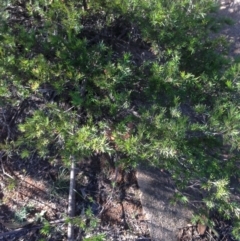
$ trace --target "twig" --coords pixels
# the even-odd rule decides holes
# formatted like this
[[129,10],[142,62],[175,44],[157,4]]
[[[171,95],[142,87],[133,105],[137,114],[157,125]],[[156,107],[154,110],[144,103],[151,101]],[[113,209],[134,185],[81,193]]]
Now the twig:
[[[76,172],[75,165],[75,158],[73,157],[71,157],[71,164],[70,179],[69,196],[68,203],[69,201],[68,208],[68,215],[71,219],[72,218],[75,216],[75,176]],[[68,241],[74,241],[74,226],[71,221],[70,221],[68,225],[68,229],[67,233]]]
[[1,165],[3,173],[3,174],[7,176],[13,180],[14,180],[14,177],[13,177],[5,171],[2,161],[2,157],[1,159]]
[[226,233],[220,241],[224,241],[224,240],[227,235]]
[[12,126],[15,122],[18,116],[20,116],[24,110],[27,106],[28,105],[28,101],[26,98],[20,105],[15,113],[12,117],[9,123],[9,126]]
[[189,225],[182,227],[176,229],[182,230],[180,229],[186,229],[196,227],[196,225],[189,224]]
[[213,237],[210,233],[206,231],[206,233],[210,236],[210,240],[214,239],[213,240],[215,241],[217,240],[213,238]]
[[[24,235],[29,229],[30,228],[18,228],[18,229],[11,231],[3,233],[0,233],[0,239],[7,240],[2,238],[7,237],[14,235],[15,238],[16,236],[16,234],[23,233],[22,235]],[[33,227],[31,228],[32,230],[34,229],[38,229],[42,227],[40,226],[36,226],[38,227]]]
[[[44,226],[43,224],[39,225],[33,225],[33,223],[30,223],[25,226],[14,230],[2,233],[0,233],[0,239],[5,238],[3,237],[15,235],[18,233],[22,233],[20,232],[24,233],[29,231],[30,230],[34,230],[42,228]],[[58,220],[57,220],[49,222],[50,225],[61,223],[65,222],[65,219],[60,219]],[[5,224],[3,223],[2,223],[3,225]]]

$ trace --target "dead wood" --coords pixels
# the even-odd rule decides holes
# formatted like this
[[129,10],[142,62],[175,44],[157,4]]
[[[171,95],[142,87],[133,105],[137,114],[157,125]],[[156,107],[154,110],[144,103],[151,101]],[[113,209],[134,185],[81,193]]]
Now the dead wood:
[[[71,164],[70,179],[69,196],[69,200],[68,198],[69,203],[68,208],[68,214],[69,218],[73,218],[75,215],[75,179],[76,170],[75,167],[75,159],[73,156],[71,159]],[[70,223],[69,221],[67,234],[68,240],[69,241],[74,241],[74,226],[71,221]]]

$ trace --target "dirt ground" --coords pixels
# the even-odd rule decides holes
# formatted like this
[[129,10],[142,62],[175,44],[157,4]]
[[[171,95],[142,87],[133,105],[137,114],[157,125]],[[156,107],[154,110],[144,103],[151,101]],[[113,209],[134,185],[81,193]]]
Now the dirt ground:
[[[11,160],[3,157],[1,161],[0,180],[1,187],[0,196],[1,200],[0,219],[0,240],[39,240],[45,236],[40,233],[42,228],[41,223],[47,220],[50,224],[51,232],[47,235],[49,240],[66,240],[66,231],[65,214],[67,210],[68,200],[69,170],[61,165],[58,160],[50,164],[46,161],[38,160],[34,155],[29,162],[12,158]],[[148,239],[149,235],[146,218],[143,214],[139,196],[139,190],[134,171],[130,169],[123,171],[119,168],[116,169],[111,166],[111,158],[106,156],[95,156],[90,159],[85,159],[78,163],[77,168],[78,172],[77,177],[76,217],[80,217],[79,223],[76,223],[76,240],[81,240],[82,237],[101,233],[105,235],[107,240],[136,240],[140,238]],[[87,209],[91,210],[89,216],[85,215]],[[82,224],[86,228],[79,228]]]
[[222,36],[220,35],[227,37],[228,42],[230,43],[229,54],[231,56],[234,58],[239,58],[240,50],[240,30],[239,32],[240,26],[240,0],[218,0],[218,1],[220,5],[220,11],[218,12],[218,16],[223,17],[227,17],[233,20],[233,24],[231,25],[225,25],[222,30],[215,35],[220,36]]

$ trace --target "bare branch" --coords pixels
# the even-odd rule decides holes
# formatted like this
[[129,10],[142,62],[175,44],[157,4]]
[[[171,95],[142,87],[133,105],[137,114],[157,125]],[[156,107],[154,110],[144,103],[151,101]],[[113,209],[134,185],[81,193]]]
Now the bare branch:
[[[75,157],[71,157],[71,166],[70,179],[69,196],[68,213],[69,218],[73,218],[75,215],[75,176],[76,172],[75,165]],[[68,241],[74,241],[74,227],[71,221],[70,221],[68,225],[68,230],[67,234],[68,238]]]

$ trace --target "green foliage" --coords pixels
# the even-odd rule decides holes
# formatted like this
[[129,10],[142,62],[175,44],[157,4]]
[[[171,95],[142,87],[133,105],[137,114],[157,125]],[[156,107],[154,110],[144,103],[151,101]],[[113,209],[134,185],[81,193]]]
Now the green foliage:
[[191,222],[195,225],[199,223],[203,225],[205,225],[212,229],[214,228],[214,222],[206,217],[205,215],[196,215],[198,214],[194,215],[192,219],[191,218]]
[[106,240],[105,235],[104,234],[100,234],[92,237],[85,238],[82,240],[87,241],[102,241]]
[[61,197],[65,196],[63,195],[68,195],[69,191],[69,170],[65,167],[60,167],[56,179],[53,184],[52,191],[52,195],[59,195]]
[[9,191],[14,190],[17,186],[17,180],[15,179],[9,178],[8,181],[7,188]]
[[234,225],[232,233],[233,233],[234,237],[236,237],[236,239],[240,239],[240,223],[238,222],[236,223],[234,224],[236,225]]
[[[230,21],[214,18],[217,6],[214,0],[185,0],[181,1],[159,0],[136,0],[88,1],[88,11],[84,10],[83,2],[74,0],[68,1],[26,1],[21,5],[19,1],[9,0],[1,3],[0,48],[0,107],[5,111],[17,113],[11,124],[18,134],[16,138],[5,138],[1,147],[6,155],[14,153],[26,160],[34,150],[42,158],[49,160],[59,157],[68,167],[71,154],[79,158],[94,154],[107,153],[111,155],[118,154],[124,158],[118,161],[125,165],[136,165],[146,160],[151,164],[169,170],[180,190],[188,183],[197,179],[209,195],[204,201],[208,209],[215,209],[227,218],[234,216],[237,224],[239,220],[239,206],[230,200],[230,180],[232,176],[239,177],[239,127],[240,111],[238,106],[240,62],[233,63],[226,57],[227,43],[224,38],[213,38],[208,35]],[[179,192],[176,198],[185,203],[189,201]],[[20,4],[21,11],[13,12],[8,6],[18,9]],[[24,14],[21,24],[14,19],[21,16]],[[78,220],[82,229],[86,229],[85,223]],[[50,232],[47,223],[42,232]],[[102,236],[94,238],[85,240],[103,240]],[[86,211],[87,218],[94,220],[91,214]],[[7,118],[1,117],[3,123],[7,124]],[[22,103],[27,103],[27,107],[21,109]],[[148,57],[143,57],[142,52],[146,52]],[[237,228],[233,232],[236,236]]]
[[182,202],[180,203],[185,204],[189,202],[189,201],[188,197],[183,195],[184,194],[177,192],[179,193],[175,193],[175,194],[172,201],[170,202],[173,204],[175,204],[177,202]]
[[26,206],[22,207],[19,211],[18,209],[15,213],[14,219],[18,222],[21,223],[25,221],[26,221],[27,217],[29,214],[34,208],[30,206]]
[[45,235],[49,235],[51,231],[52,228],[49,222],[45,221],[43,226],[40,231],[41,234]]
[[[70,223],[77,227],[78,227],[83,231],[88,234],[88,233],[92,233],[95,228],[96,228],[100,221],[92,212],[91,208],[89,207],[80,215],[82,216],[71,218],[66,218],[66,223]],[[101,237],[101,236],[102,235],[98,236]],[[98,237],[97,235],[96,237]]]
[[17,212],[15,214],[15,220],[18,222],[22,222],[26,220],[28,213],[26,208],[25,207],[23,208]]

